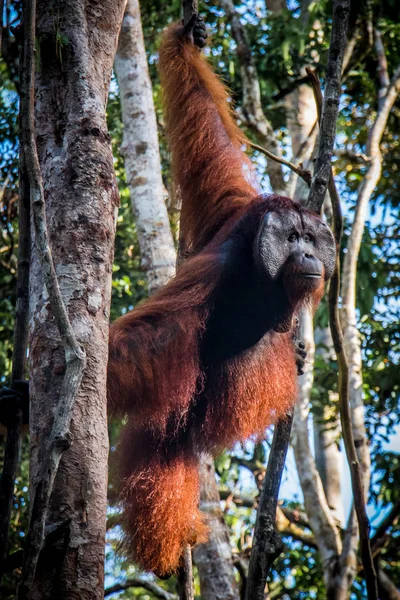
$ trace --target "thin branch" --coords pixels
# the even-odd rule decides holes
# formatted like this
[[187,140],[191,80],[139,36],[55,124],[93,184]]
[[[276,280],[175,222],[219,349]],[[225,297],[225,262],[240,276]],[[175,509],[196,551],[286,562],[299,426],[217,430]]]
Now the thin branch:
[[311,173],[309,170],[303,169],[301,163],[297,166],[281,157],[277,156],[270,152],[266,149],[261,146],[250,141],[249,145],[256,150],[262,153],[269,158],[280,164],[287,166],[289,168],[300,177],[304,180],[306,184],[310,187],[311,181]]
[[47,449],[34,492],[29,525],[25,543],[22,575],[18,593],[19,600],[27,598],[34,581],[39,554],[43,545],[48,506],[51,493],[62,453],[69,447],[69,430],[73,407],[85,366],[85,352],[76,340],[60,290],[52,257],[47,229],[43,188],[35,136],[34,111],[36,0],[26,0],[23,17],[24,29],[24,69],[21,90],[21,136],[30,188],[31,207],[35,232],[36,249],[40,263],[53,314],[64,346],[66,365],[65,373],[50,435],[47,444]]
[[292,509],[285,506],[281,506],[280,509],[288,520],[292,523],[310,529],[310,525],[308,517],[306,513],[297,509]]
[[400,600],[400,592],[395,584],[381,568],[378,568],[378,572],[379,596],[380,600]]
[[156,598],[162,600],[178,600],[178,596],[169,592],[165,590],[160,586],[154,582],[141,578],[137,577],[135,578],[129,579],[124,582],[116,584],[105,589],[104,593],[104,597],[126,590],[130,588],[141,588],[149,592]]
[[257,503],[257,499],[250,496],[239,495],[232,492],[228,490],[219,490],[220,499],[226,501],[227,505],[233,502],[237,506],[247,508],[254,508]]
[[280,419],[276,424],[263,487],[261,494],[255,527],[252,549],[250,558],[246,592],[246,600],[264,600],[264,591],[268,574],[273,562],[282,550],[283,545],[276,529],[276,512],[280,485],[288,448],[293,418],[293,412],[287,414],[286,419]]
[[312,534],[306,532],[299,526],[288,519],[280,508],[278,506],[277,511],[277,528],[279,532],[283,535],[287,535],[309,546],[315,548],[319,548],[315,538]]
[[377,547],[381,547],[382,540],[384,540],[387,530],[394,525],[397,521],[400,515],[400,500],[398,500],[392,507],[389,512],[380,523],[376,529],[375,533],[371,538],[371,544],[374,554]]
[[[365,506],[363,483],[360,465],[355,448],[349,400],[349,367],[344,345],[344,340],[340,320],[338,307],[340,286],[340,248],[343,229],[343,222],[340,199],[334,180],[332,168],[329,158],[328,181],[328,187],[333,209],[333,229],[336,245],[336,264],[335,271],[330,283],[329,296],[329,311],[331,332],[339,368],[338,383],[340,412],[342,431],[347,457],[350,469],[355,508],[359,527],[362,561],[364,566],[369,600],[374,600],[378,598],[377,591],[377,582],[369,538],[370,526]],[[317,74],[307,68],[312,83],[319,116],[323,111],[322,94]]]
[[334,149],[333,154],[335,157],[342,158],[346,159],[352,162],[353,164],[357,162],[360,163],[369,163],[371,159],[364,153],[360,152],[356,152],[347,148],[341,149]]
[[346,42],[348,19],[350,7],[349,0],[334,0],[333,5],[332,30],[327,64],[325,84],[325,97],[323,102],[320,129],[319,147],[308,202],[308,208],[318,213],[321,211],[329,181],[331,166],[331,161],[335,138],[341,88],[341,76],[343,59]]

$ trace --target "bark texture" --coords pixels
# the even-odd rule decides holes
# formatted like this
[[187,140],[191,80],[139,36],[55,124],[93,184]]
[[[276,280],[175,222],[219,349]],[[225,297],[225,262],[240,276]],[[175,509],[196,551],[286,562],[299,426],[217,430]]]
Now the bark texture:
[[[257,138],[258,142],[274,154],[280,157],[282,153],[271,124],[265,116],[261,103],[260,86],[256,68],[251,54],[251,50],[245,29],[240,19],[232,0],[221,0],[221,6],[225,11],[231,27],[232,34],[237,46],[237,51],[243,88],[243,96],[242,105],[238,111],[239,116],[245,127],[251,130]],[[277,194],[284,194],[286,188],[281,165],[275,161],[268,160],[266,169],[273,192]]]
[[208,514],[208,522],[210,529],[210,537],[207,543],[195,547],[193,551],[194,560],[199,572],[202,600],[239,600],[239,590],[234,575],[234,568],[228,530],[225,523],[220,505],[220,498],[215,478],[215,472],[212,457],[207,457],[200,466],[201,496],[200,508]]
[[[343,527],[344,523],[343,501],[341,487],[342,455],[339,445],[341,435],[339,421],[337,413],[338,399],[338,394],[329,390],[327,399],[322,409],[321,419],[314,418],[314,435],[315,457],[317,468],[320,474],[325,494],[330,508],[336,521]],[[317,347],[317,351],[326,362],[334,356],[333,343],[329,328],[316,329],[314,337]]]
[[[381,176],[383,158],[380,149],[380,145],[391,109],[400,91],[400,67],[396,70],[388,88],[381,57],[381,71],[380,75],[381,89],[378,111],[368,134],[366,153],[370,160],[368,168],[359,188],[356,209],[343,265],[342,296],[342,308],[341,315],[345,346],[349,362],[350,403],[352,414],[352,422],[358,458],[362,469],[365,496],[368,497],[368,493],[370,474],[370,458],[364,422],[364,409],[362,389],[362,372],[361,343],[359,335],[356,311],[356,287],[357,265],[369,202]],[[376,42],[378,59],[382,51],[380,36]]]
[[294,451],[297,469],[304,497],[305,507],[314,536],[320,552],[324,568],[325,583],[328,591],[334,585],[334,573],[337,569],[337,562],[342,549],[341,539],[325,495],[321,479],[316,467],[315,461],[310,448],[308,424],[309,414],[309,398],[313,380],[313,366],[314,348],[312,318],[308,312],[304,311],[301,319],[302,325],[301,338],[306,345],[308,363],[304,374],[299,380],[299,398],[295,409],[292,436],[292,443]]
[[[32,599],[60,598],[93,599],[103,597],[103,574],[108,445],[106,410],[106,369],[108,349],[108,328],[116,209],[119,203],[109,137],[106,125],[105,110],[113,60],[124,7],[124,0],[106,1],[100,5],[93,0],[73,0],[67,3],[39,0],[37,17],[38,65],[36,83],[36,133],[44,187],[50,242],[61,292],[76,336],[87,353],[87,365],[75,405],[71,427],[71,446],[63,455],[51,498],[46,530],[50,535],[39,561]],[[37,255],[33,248],[31,280],[31,337],[30,341],[31,397],[31,493],[33,498],[47,437],[51,428],[65,368],[64,354],[51,310]]]
[[[315,126],[317,115],[316,107],[313,92],[309,85],[301,85],[288,96],[286,101],[287,111],[287,124],[290,135],[292,147],[292,162],[296,163],[301,162],[304,169],[312,170],[312,166],[311,157],[315,142],[317,130]],[[309,189],[305,181],[291,172],[289,179],[287,192],[289,196],[304,205],[308,197]]]
[[125,160],[125,168],[132,206],[135,215],[142,266],[147,275],[149,293],[153,293],[174,274],[176,256],[164,196],[158,141],[156,117],[141,24],[140,9],[138,0],[128,0],[122,25],[114,65],[120,91],[122,118],[124,129],[121,150]]

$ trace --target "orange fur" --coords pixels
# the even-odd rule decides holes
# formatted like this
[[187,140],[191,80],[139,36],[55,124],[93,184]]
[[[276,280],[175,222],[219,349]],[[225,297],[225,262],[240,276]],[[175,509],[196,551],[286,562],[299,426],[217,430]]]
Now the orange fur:
[[[142,451],[152,446],[151,433],[139,431],[134,427],[133,431],[128,427],[124,432],[122,447],[126,452],[129,448],[131,462],[123,486],[121,496],[124,507],[123,524],[127,534],[125,543],[129,553],[134,561],[159,575],[168,573],[178,565],[182,547],[207,540],[207,528],[204,515],[198,510],[199,488],[198,460],[193,456],[180,452],[164,463],[156,453],[147,457]],[[123,462],[127,466],[127,457]]]
[[[225,260],[233,243],[252,261],[254,240],[264,214],[269,211],[301,210],[287,198],[258,196],[244,173],[252,171],[241,149],[244,139],[232,118],[225,90],[195,46],[182,36],[182,25],[173,25],[165,34],[160,53],[160,68],[164,91],[166,124],[171,148],[174,179],[182,198],[181,228],[187,260],[181,265],[172,281],[144,303],[116,321],[111,327],[108,373],[108,396],[111,413],[127,416],[128,421],[119,444],[121,491],[128,551],[138,564],[161,575],[175,570],[184,546],[205,540],[206,530],[204,519],[197,507],[199,494],[197,467],[201,453],[218,451],[250,436],[261,436],[268,425],[287,411],[296,399],[296,360],[290,333],[277,333],[271,328],[253,345],[214,364],[208,357],[207,335],[212,314],[218,300],[226,291],[223,286],[236,285],[247,293],[244,281],[249,275],[239,261],[236,272]],[[246,310],[252,315],[252,295],[249,291]],[[242,306],[238,303],[238,325],[240,329]],[[268,293],[264,289],[265,302],[268,311]]]
[[195,253],[204,247],[227,220],[248,205],[257,192],[244,175],[243,165],[252,173],[250,162],[241,150],[246,138],[233,120],[226,89],[209,67],[205,58],[194,45],[181,37],[182,25],[176,24],[165,31],[160,51],[159,66],[164,93],[165,117],[169,142],[172,151],[172,169],[175,184],[183,200],[180,220],[181,236],[185,244],[182,251],[185,255]]

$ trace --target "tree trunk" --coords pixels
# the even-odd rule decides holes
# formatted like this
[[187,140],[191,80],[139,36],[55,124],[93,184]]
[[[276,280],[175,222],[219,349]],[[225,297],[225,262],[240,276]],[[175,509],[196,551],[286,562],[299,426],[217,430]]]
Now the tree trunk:
[[[337,412],[338,398],[336,393],[329,391],[327,400],[322,408],[322,414],[320,419],[313,419],[314,432],[315,460],[329,506],[337,522],[344,528],[344,522],[343,501],[341,487],[342,455],[339,445],[341,433]],[[317,352],[327,360],[334,354],[333,344],[329,328],[315,330],[315,341],[317,345]]]
[[127,180],[136,221],[142,266],[146,272],[150,294],[167,282],[175,272],[176,255],[164,198],[155,111],[141,24],[140,9],[138,0],[128,0],[119,38],[118,48],[114,63],[120,91],[122,118],[124,128],[121,152],[124,156]]
[[[251,50],[245,29],[240,19],[232,0],[221,0],[221,5],[231,26],[232,34],[237,46],[236,50],[238,58],[243,89],[243,96],[242,105],[238,111],[239,116],[245,127],[249,128],[257,138],[258,142],[277,156],[281,156],[281,150],[271,124],[266,117],[262,109],[260,85],[256,68],[251,54]],[[276,194],[284,194],[286,186],[281,165],[275,161],[268,159],[266,169],[272,190]],[[282,4],[280,0],[273,4]]]
[[[72,0],[67,3],[39,0],[37,21],[38,59],[36,98],[36,132],[46,201],[47,223],[55,266],[61,291],[76,337],[86,350],[87,366],[75,404],[71,427],[71,446],[63,455],[51,497],[46,529],[48,537],[38,565],[32,600],[52,598],[99,599],[103,597],[103,575],[108,446],[106,407],[106,369],[108,349],[108,329],[116,210],[119,202],[105,112],[113,59],[123,11],[124,0],[106,0],[100,5],[92,0]],[[31,328],[30,351],[31,395],[31,500],[34,495],[45,442],[50,430],[65,368],[64,354],[51,311],[36,251],[33,245],[31,280]]]
[[207,513],[210,530],[210,540],[205,544],[196,546],[193,551],[194,560],[199,572],[201,593],[202,600],[237,600],[239,596],[239,590],[234,576],[235,572],[232,559],[232,554],[229,537],[229,533],[225,523],[220,504],[220,498],[218,488],[216,483],[214,466],[212,458],[207,457],[201,465],[200,469],[201,491],[201,500],[200,507]]
[[[286,101],[287,111],[287,122],[291,140],[292,148],[292,162],[296,163],[301,162],[304,169],[312,170],[312,153],[315,145],[317,129],[315,125],[317,117],[317,112],[313,92],[309,85],[301,85],[288,96]],[[309,189],[304,180],[296,175],[292,172],[289,177],[288,192],[289,197],[298,202],[304,204],[308,197]]]
[[[369,131],[366,152],[370,159],[368,168],[358,190],[357,203],[352,227],[347,246],[347,251],[344,257],[342,285],[342,308],[341,315],[345,346],[349,364],[350,388],[350,400],[354,436],[358,457],[362,470],[365,496],[368,498],[370,475],[370,456],[364,421],[364,407],[362,389],[362,368],[361,345],[358,329],[356,310],[356,288],[357,266],[368,205],[376,186],[380,180],[383,160],[380,145],[391,109],[400,92],[400,67],[398,67],[393,76],[388,88],[388,77],[382,72],[380,76],[381,84],[379,106],[375,119]],[[376,41],[376,49],[380,65],[385,58],[379,35]]]
[[312,319],[308,311],[303,311],[301,320],[302,324],[301,338],[306,344],[307,355],[311,361],[310,365],[306,366],[305,372],[299,380],[299,398],[295,409],[292,436],[292,443],[296,461],[296,465],[303,493],[306,512],[319,549],[322,561],[325,566],[324,572],[325,582],[328,590],[330,588],[337,566],[337,562],[342,549],[340,536],[326,499],[320,476],[317,470],[314,458],[311,452],[308,427],[309,411],[309,398],[313,380],[313,374],[312,370],[314,351]]

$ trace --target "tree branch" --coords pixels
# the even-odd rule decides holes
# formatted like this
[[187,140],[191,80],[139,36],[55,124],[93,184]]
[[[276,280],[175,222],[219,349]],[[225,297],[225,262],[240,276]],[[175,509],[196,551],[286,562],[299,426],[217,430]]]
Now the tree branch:
[[69,428],[76,395],[80,385],[85,365],[85,354],[75,337],[59,287],[51,252],[46,220],[43,186],[36,145],[34,121],[36,0],[27,0],[24,6],[24,67],[21,98],[21,136],[29,181],[31,204],[35,234],[35,243],[52,309],[65,351],[66,368],[51,432],[48,440],[47,451],[39,474],[37,486],[32,495],[33,499],[28,530],[25,543],[22,575],[18,593],[19,600],[27,598],[34,581],[37,563],[44,539],[45,527],[49,501],[62,453],[69,445]]
[[269,571],[274,561],[282,550],[283,545],[276,531],[276,514],[279,490],[289,442],[293,413],[289,413],[285,419],[280,419],[276,425],[268,461],[266,474],[259,504],[249,565],[246,593],[246,600],[263,600],[266,582]]
[[400,513],[400,500],[398,500],[392,507],[388,514],[384,518],[380,523],[376,529],[375,533],[371,538],[371,544],[372,550],[375,555],[377,548],[380,548],[385,538],[387,530],[394,525],[397,521],[399,517]]
[[126,590],[130,588],[141,588],[149,592],[156,598],[162,600],[178,600],[178,596],[167,591],[153,581],[148,580],[141,578],[137,577],[135,578],[129,579],[124,582],[116,584],[105,589],[104,593],[104,597]]
[[341,76],[343,59],[347,36],[347,30],[349,11],[349,0],[334,0],[333,5],[332,30],[327,64],[325,84],[325,95],[323,103],[320,130],[319,147],[307,207],[320,214],[325,196],[329,181],[332,156],[336,132],[336,128],[341,90]]
[[388,88],[390,84],[387,61],[385,51],[382,40],[381,31],[377,28],[375,28],[374,33],[375,50],[377,55],[378,63],[378,72],[380,84],[380,87],[378,95],[379,101],[379,106],[381,106],[382,102],[386,96]]
[[288,519],[283,512],[279,506],[277,509],[277,516],[276,520],[277,526],[278,531],[283,535],[288,535],[297,540],[309,546],[315,548],[319,548],[315,538],[312,534],[304,532],[304,530],[295,523]]
[[297,469],[304,498],[305,509],[309,519],[309,526],[312,530],[316,542],[324,565],[325,585],[328,593],[334,586],[335,572],[337,568],[337,561],[342,549],[341,538],[335,520],[328,504],[323,486],[310,445],[308,428],[310,404],[309,400],[313,382],[313,371],[315,346],[314,342],[312,317],[308,311],[304,311],[301,317],[301,339],[306,341],[307,361],[305,371],[300,380],[298,399],[295,409],[292,437],[292,445],[295,457]]
[[266,149],[261,146],[250,141],[249,146],[262,153],[269,158],[280,164],[287,166],[289,168],[300,177],[304,180],[309,187],[311,183],[311,172],[308,170],[302,168],[301,163],[297,166],[281,157],[277,156],[270,152]]

